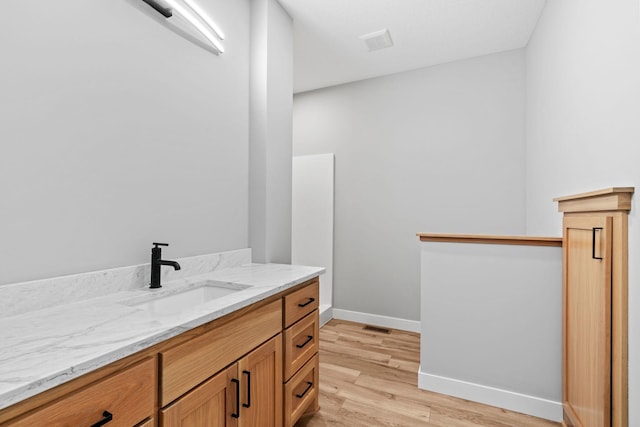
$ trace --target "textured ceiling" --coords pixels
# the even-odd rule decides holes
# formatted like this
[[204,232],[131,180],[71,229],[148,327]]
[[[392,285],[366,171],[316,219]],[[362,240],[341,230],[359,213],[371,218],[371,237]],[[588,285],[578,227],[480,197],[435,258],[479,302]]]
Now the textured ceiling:
[[[294,20],[294,92],[300,92],[368,78],[374,77],[522,47],[526,46],[544,6],[546,0],[279,0]],[[358,37],[388,27],[394,46],[390,48],[369,52],[364,42]]]

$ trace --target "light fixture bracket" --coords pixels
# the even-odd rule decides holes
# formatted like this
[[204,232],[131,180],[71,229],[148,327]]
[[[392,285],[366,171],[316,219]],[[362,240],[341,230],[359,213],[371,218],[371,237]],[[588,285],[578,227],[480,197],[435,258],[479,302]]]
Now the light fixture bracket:
[[166,18],[169,18],[173,16],[172,10],[170,8],[166,8],[160,5],[160,4],[153,0],[142,0],[150,6],[155,10]]

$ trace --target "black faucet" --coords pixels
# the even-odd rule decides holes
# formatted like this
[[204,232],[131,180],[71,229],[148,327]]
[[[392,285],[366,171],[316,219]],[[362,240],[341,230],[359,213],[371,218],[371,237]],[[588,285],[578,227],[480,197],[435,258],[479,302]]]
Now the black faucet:
[[155,243],[154,241],[153,245],[151,257],[151,279],[150,288],[161,288],[161,266],[163,265],[172,266],[176,270],[180,270],[181,268],[178,262],[172,261],[161,260],[162,255],[160,246],[170,246],[165,243]]

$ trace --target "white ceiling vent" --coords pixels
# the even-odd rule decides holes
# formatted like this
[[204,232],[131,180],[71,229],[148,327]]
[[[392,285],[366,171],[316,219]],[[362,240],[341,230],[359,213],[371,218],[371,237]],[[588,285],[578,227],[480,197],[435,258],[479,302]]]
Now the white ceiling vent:
[[369,51],[373,51],[391,47],[394,45],[389,32],[387,28],[360,36],[359,38],[365,42],[367,46]]

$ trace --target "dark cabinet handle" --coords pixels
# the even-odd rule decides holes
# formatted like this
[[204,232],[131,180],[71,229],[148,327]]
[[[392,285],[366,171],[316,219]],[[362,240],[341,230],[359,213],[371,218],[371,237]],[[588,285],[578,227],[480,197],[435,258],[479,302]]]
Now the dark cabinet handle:
[[307,336],[307,337],[306,341],[301,344],[296,345],[296,347],[301,349],[302,348],[306,346],[307,344],[313,340],[313,336]]
[[235,413],[232,413],[230,417],[238,419],[240,415],[240,381],[237,379],[231,379],[231,380],[235,385],[236,383],[236,406]]
[[104,418],[91,426],[92,427],[99,427],[104,425],[112,421],[113,417],[113,416],[110,412],[106,411],[104,411],[102,415],[103,417]]
[[313,386],[313,383],[308,381],[306,389],[300,394],[296,394],[296,397],[299,398],[303,398],[307,393]]
[[299,302],[298,307],[302,307],[301,308],[306,306],[314,302],[315,300],[315,298],[310,297],[308,301],[306,303],[300,304]]
[[243,374],[247,375],[247,402],[242,404],[242,406],[246,408],[250,408],[251,404],[251,372],[245,370],[244,369]]
[[604,259],[601,257],[596,257],[596,230],[603,230],[603,228],[601,227],[594,227],[592,230],[592,259],[600,260]]

